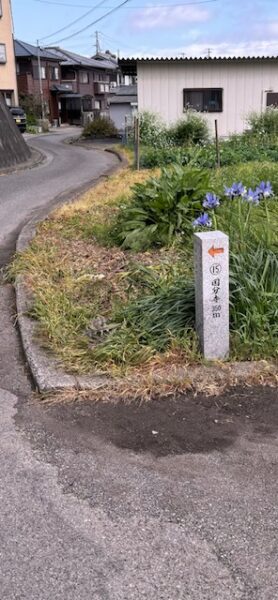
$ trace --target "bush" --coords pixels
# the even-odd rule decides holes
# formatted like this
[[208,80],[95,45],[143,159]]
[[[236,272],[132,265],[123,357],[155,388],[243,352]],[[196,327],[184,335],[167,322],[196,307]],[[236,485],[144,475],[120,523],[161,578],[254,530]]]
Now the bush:
[[115,126],[113,121],[107,117],[99,116],[85,126],[82,135],[85,137],[116,137],[118,134],[117,128]]
[[147,147],[140,148],[140,168],[148,168],[163,167],[174,163],[182,165],[187,165],[190,159],[190,152],[185,150],[181,148],[172,147],[164,148],[157,148],[151,146]]
[[166,126],[163,122],[159,115],[146,111],[142,111],[144,112],[139,113],[139,129],[140,141],[143,145],[150,146],[156,148],[163,148],[168,147],[171,143]]
[[181,146],[192,144],[203,144],[208,141],[209,137],[209,130],[207,122],[204,118],[191,111],[188,111],[187,115],[170,128],[169,132],[173,141],[176,145]]
[[192,221],[200,213],[204,197],[209,188],[210,175],[198,169],[186,168],[176,165],[171,168],[164,168],[160,177],[154,177],[142,184],[136,184],[133,188],[133,196],[130,204],[122,207],[118,215],[114,233],[116,239],[123,247],[138,250],[144,250],[154,245],[170,245],[178,234],[183,235],[192,230]]
[[[227,140],[221,141],[219,145],[220,151],[220,162],[222,167],[242,163],[257,161],[267,161],[278,162],[278,137],[276,141],[273,137],[263,138],[257,135],[253,136],[244,134],[232,136]],[[175,163],[183,165],[190,164],[193,166],[201,168],[214,168],[216,165],[216,152],[214,143],[210,143],[201,146],[199,145],[183,147],[171,147],[162,149],[153,147],[142,147],[140,154],[140,165],[144,168],[153,168]]]
[[262,136],[263,135],[278,135],[278,109],[270,107],[261,113],[251,113],[248,118],[247,122],[252,133]]

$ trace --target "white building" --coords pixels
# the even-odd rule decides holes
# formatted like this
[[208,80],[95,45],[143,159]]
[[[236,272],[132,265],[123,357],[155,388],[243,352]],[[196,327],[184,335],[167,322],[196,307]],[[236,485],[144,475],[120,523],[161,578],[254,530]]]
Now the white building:
[[166,123],[170,124],[181,118],[190,107],[204,114],[213,129],[215,118],[218,122],[218,128],[220,136],[226,136],[232,133],[241,133],[246,127],[246,117],[253,111],[259,112],[265,109],[267,105],[278,104],[278,57],[249,57],[245,58],[171,58],[121,59],[120,64],[123,74],[133,75],[137,73],[138,97],[138,111],[148,110],[159,114]]

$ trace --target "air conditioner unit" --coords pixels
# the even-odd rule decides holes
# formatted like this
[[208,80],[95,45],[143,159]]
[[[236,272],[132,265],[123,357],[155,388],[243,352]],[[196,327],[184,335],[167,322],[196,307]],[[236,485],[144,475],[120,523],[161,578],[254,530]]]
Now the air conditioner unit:
[[85,112],[87,113],[83,113],[83,123],[85,127],[86,125],[94,120],[94,113],[92,112]]

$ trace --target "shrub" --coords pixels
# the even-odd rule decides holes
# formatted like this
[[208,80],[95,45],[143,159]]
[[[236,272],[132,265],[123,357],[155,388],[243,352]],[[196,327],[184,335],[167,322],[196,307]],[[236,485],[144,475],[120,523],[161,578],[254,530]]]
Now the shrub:
[[[140,153],[140,167],[147,168],[161,167],[169,164],[177,163],[183,165],[190,164],[193,166],[203,168],[214,168],[216,165],[216,152],[214,143],[209,143],[204,145],[192,145],[184,147],[180,147],[174,146],[166,148],[157,148],[152,146],[146,147],[142,147]],[[278,139],[268,137],[264,138],[257,136],[246,135],[232,135],[229,139],[219,142],[221,167],[230,165],[249,162],[255,161],[253,160],[278,162]]]
[[107,117],[102,116],[98,116],[91,122],[87,124],[84,128],[82,136],[87,137],[115,137],[119,134],[112,120]]
[[166,126],[163,122],[159,115],[146,111],[142,111],[144,112],[139,113],[139,129],[140,141],[143,145],[150,146],[156,148],[164,148],[172,144],[171,143]]
[[192,144],[203,144],[208,141],[209,137],[209,130],[208,125],[205,119],[199,115],[189,110],[185,117],[179,120],[176,124],[171,127],[169,131],[174,143],[179,146],[187,145]]
[[189,163],[191,153],[189,151],[185,151],[185,149],[173,147],[161,148],[157,148],[150,146],[141,148],[140,153],[140,168],[148,168],[163,167],[172,164],[177,163],[175,164],[185,165]]
[[278,135],[278,109],[270,107],[261,113],[251,113],[248,118],[247,121],[251,131],[253,134],[257,134],[261,136],[266,134],[267,135]]
[[118,215],[115,230],[116,240],[125,248],[130,248],[136,250],[143,250],[154,245],[170,245],[178,234],[185,234],[192,230],[192,221],[200,212],[205,194],[208,190],[210,178],[209,174],[198,169],[186,168],[176,165],[174,167],[164,168],[160,177],[154,177],[142,184],[136,184],[133,188],[133,196],[131,202],[127,205],[122,207]]

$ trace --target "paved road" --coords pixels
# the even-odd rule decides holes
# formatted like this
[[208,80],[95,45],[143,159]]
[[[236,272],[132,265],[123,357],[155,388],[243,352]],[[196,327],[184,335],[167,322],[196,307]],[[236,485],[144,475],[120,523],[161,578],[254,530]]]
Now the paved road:
[[88,150],[63,143],[63,139],[80,133],[76,128],[70,128],[59,133],[51,133],[47,135],[29,137],[28,142],[41,151],[47,156],[47,163],[31,170],[19,171],[13,174],[0,177],[0,266],[4,264],[7,259],[7,248],[13,248],[16,237],[26,220],[40,209],[50,204],[62,194],[70,195],[74,189],[84,187],[90,182],[119,162],[117,158],[110,154],[95,150]]
[[[87,403],[46,407],[32,396],[32,389],[14,322],[14,302],[12,286],[0,286],[0,545],[0,599],[5,600],[273,600],[277,597],[278,582],[277,561],[278,428],[277,389],[234,390],[225,396],[207,401],[203,398],[185,397],[175,404],[166,399],[151,406],[130,408]],[[36,205],[49,200],[47,169],[52,169],[61,185],[59,160],[66,169],[70,154],[63,148],[61,157],[57,151],[61,140],[54,137],[35,141],[55,154],[55,163],[51,158],[48,166],[9,179],[11,186],[3,178],[6,192],[14,190],[10,206],[14,206],[14,214],[9,209],[1,188],[1,207],[5,236],[14,230]],[[65,180],[77,181],[71,168]],[[28,181],[28,188],[21,190],[22,180]],[[85,162],[92,160],[89,152]],[[40,180],[44,184],[41,196]],[[163,434],[164,444],[159,443]]]

